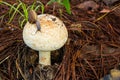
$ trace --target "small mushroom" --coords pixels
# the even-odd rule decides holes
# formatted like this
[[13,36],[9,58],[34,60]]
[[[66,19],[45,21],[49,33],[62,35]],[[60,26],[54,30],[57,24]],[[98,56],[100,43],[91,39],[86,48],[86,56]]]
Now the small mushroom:
[[116,69],[112,69],[111,71],[110,69],[110,74],[107,75],[100,79],[101,80],[120,80],[120,70]]
[[[47,65],[51,65],[51,57],[50,52],[54,50],[56,50],[60,48],[66,43],[68,36],[68,32],[63,22],[58,18],[54,16],[49,14],[44,14],[38,15],[37,14],[37,18],[34,18],[35,15],[36,17],[36,14],[31,16],[35,19],[37,19],[35,23],[31,23],[28,21],[24,27],[23,32],[23,39],[26,45],[35,50],[39,51],[39,64]],[[40,32],[37,27],[37,26],[40,27]],[[39,26],[37,25],[38,23],[39,25]]]
[[116,69],[112,69],[110,72],[110,74],[112,78],[112,80],[120,80],[120,70]]

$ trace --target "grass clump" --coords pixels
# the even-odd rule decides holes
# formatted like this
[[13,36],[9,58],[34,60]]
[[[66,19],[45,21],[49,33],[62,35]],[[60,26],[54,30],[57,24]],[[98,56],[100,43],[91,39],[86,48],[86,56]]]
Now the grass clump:
[[49,5],[56,2],[61,5],[65,7],[68,14],[71,14],[70,3],[70,1],[68,0],[51,0],[46,4]]
[[18,21],[21,28],[23,28],[24,22],[25,24],[28,20],[28,11],[31,10],[35,10],[36,11],[41,10],[41,13],[44,13],[44,5],[39,1],[34,1],[33,4],[29,5],[28,5],[23,2],[19,0],[18,1],[18,2],[13,4],[7,3],[9,2],[2,1],[1,0],[0,5],[6,5],[10,7],[10,9],[7,14],[3,14],[6,15],[10,16],[9,17],[9,19],[8,23],[11,23],[15,15],[15,14],[19,14],[21,16],[18,17]]

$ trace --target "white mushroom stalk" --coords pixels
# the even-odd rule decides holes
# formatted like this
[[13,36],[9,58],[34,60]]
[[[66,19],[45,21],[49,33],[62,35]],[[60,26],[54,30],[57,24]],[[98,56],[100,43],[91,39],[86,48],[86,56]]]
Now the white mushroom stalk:
[[[35,23],[30,23],[30,21],[26,23],[25,27],[24,25],[23,34],[23,39],[26,45],[35,50],[39,51],[39,64],[47,65],[51,65],[51,57],[50,52],[54,50],[56,50],[60,48],[64,45],[67,40],[68,36],[68,33],[66,28],[63,22],[58,18],[52,15],[46,14],[40,14],[42,15],[38,15],[37,18],[35,17],[36,18],[32,17],[35,19]],[[33,13],[35,12],[33,11],[32,11]],[[34,15],[36,15],[35,13]]]

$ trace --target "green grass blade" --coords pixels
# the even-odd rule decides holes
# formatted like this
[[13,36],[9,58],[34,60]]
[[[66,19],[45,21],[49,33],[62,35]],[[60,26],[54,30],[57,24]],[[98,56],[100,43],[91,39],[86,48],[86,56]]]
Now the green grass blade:
[[41,9],[43,15],[44,12],[44,6],[45,5],[41,4]]
[[12,21],[18,9],[19,9],[22,4],[20,3],[17,7],[14,12],[10,18],[11,19],[7,22],[10,23]]
[[26,21],[25,19],[21,21],[20,26],[22,29],[23,27],[23,26]]
[[33,10],[34,10],[36,2],[35,2],[31,5],[30,9]]
[[8,15],[9,13],[9,17],[11,17],[11,13],[15,10],[12,8],[17,4],[13,4],[13,7],[11,7],[10,8]]
[[21,6],[22,8],[25,20],[28,20],[28,14],[27,5],[26,4],[19,0],[17,1],[22,4]]
[[28,11],[25,4],[23,3],[22,2],[22,7],[24,14],[25,19],[28,20]]
[[63,0],[63,5],[65,6],[66,10],[70,15],[71,13],[70,4],[69,0]]
[[39,5],[35,7],[37,8],[33,9],[36,11],[42,6]]
[[24,15],[18,10],[16,10],[16,8],[12,5],[6,2],[2,1],[1,3],[13,8],[15,10],[22,16]]
[[44,13],[44,4],[39,1],[36,2],[39,3],[41,8],[42,13]]
[[49,5],[57,1],[55,0],[51,0],[45,5]]

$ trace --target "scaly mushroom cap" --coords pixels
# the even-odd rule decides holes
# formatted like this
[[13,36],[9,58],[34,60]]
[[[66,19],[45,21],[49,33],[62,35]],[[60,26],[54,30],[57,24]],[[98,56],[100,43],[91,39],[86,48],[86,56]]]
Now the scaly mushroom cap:
[[52,15],[46,14],[40,14],[42,15],[38,15],[38,17],[37,21],[41,22],[40,23],[41,31],[37,31],[37,27],[36,24],[32,24],[28,22],[26,24],[23,30],[23,39],[26,44],[27,45],[33,49],[39,51],[50,51],[55,50],[60,48],[64,45],[67,40],[68,36],[68,33],[66,28],[64,24],[61,20],[56,17]]

